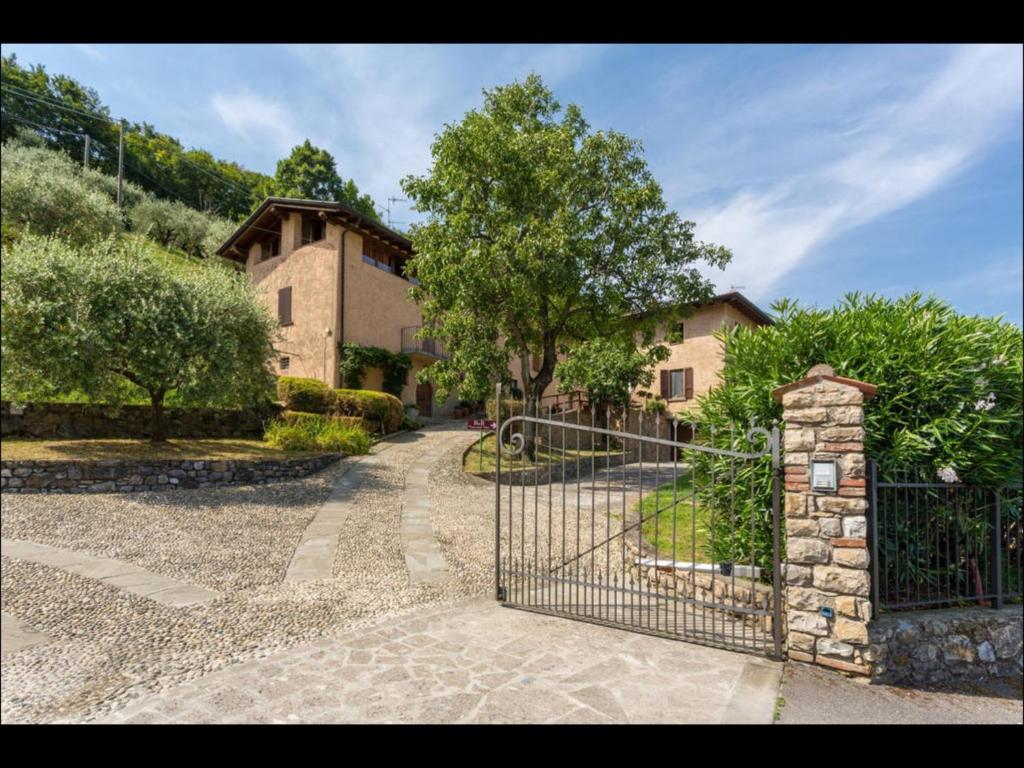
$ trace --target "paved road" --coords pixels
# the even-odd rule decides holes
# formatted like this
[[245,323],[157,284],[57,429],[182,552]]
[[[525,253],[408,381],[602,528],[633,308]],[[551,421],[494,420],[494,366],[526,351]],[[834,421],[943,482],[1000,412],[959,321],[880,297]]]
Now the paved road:
[[792,662],[787,664],[780,692],[782,700],[779,722],[786,724],[899,724],[1022,723],[1024,711],[1019,680],[1015,686],[961,688],[957,690],[921,690],[871,684],[862,679],[852,679],[806,664]]
[[338,638],[303,645],[265,659],[236,666],[138,702],[103,719],[112,723],[687,723],[771,723],[782,664],[755,657],[505,608],[488,599],[475,599],[452,606],[428,609]]

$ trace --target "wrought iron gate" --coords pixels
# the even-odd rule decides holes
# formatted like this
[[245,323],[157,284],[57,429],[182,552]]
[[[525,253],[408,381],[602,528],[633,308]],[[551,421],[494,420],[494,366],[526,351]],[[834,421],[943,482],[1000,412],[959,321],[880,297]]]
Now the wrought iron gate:
[[[781,657],[780,486],[779,429],[752,426],[745,432],[730,428],[697,435],[694,426],[642,410],[556,411],[551,406],[533,415],[498,415],[496,466],[495,573],[497,598],[506,606],[731,649]],[[679,442],[680,433],[694,442]]]

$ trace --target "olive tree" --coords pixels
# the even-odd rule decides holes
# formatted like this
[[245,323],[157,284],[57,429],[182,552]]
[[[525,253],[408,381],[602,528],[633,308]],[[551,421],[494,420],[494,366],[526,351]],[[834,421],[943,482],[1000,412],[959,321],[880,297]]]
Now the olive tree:
[[80,389],[96,401],[116,401],[128,381],[148,393],[152,410],[152,440],[164,440],[164,397],[172,390],[180,403],[209,405],[238,405],[256,402],[270,391],[271,379],[267,364],[273,354],[272,337],[276,324],[243,275],[208,265],[182,267],[148,258],[131,241],[105,240],[75,249],[59,238],[27,235],[2,251],[2,373],[4,390],[38,397]]
[[[562,108],[537,75],[484,93],[483,109],[469,111],[461,122],[445,126],[432,145],[433,166],[425,176],[404,178],[403,189],[426,219],[410,229],[417,253],[409,269],[420,282],[411,295],[422,304],[426,334],[445,340],[450,356],[425,371],[445,391],[459,387],[465,397],[481,398],[494,381],[504,379],[513,356],[518,359],[528,413],[532,411],[553,377],[559,352],[570,353],[575,344],[598,338],[615,338],[624,350],[649,340],[659,320],[683,306],[709,299],[713,285],[695,269],[699,261],[721,267],[731,256],[725,248],[695,241],[693,225],[668,208],[635,140],[615,131],[592,131],[575,104]],[[532,454],[532,432],[527,424],[526,448]]]

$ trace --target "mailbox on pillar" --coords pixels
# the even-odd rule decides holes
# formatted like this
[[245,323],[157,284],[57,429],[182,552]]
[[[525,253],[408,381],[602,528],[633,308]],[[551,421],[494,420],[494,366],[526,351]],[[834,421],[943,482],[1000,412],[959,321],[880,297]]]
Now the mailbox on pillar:
[[834,492],[838,489],[837,464],[836,460],[812,460],[811,473],[811,489],[815,491],[823,491]]

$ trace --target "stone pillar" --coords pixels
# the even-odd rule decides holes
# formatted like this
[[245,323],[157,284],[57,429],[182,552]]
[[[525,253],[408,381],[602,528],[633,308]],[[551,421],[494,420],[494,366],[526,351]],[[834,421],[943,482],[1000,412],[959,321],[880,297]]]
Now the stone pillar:
[[[876,392],[873,385],[836,376],[830,366],[820,364],[809,371],[806,378],[774,390],[773,397],[783,405],[784,436],[786,560],[783,603],[786,615],[786,638],[789,658],[858,674],[870,674],[868,626],[871,615],[867,524],[866,465],[864,453],[863,403]],[[814,490],[811,483],[812,461],[835,461],[836,490]]]

